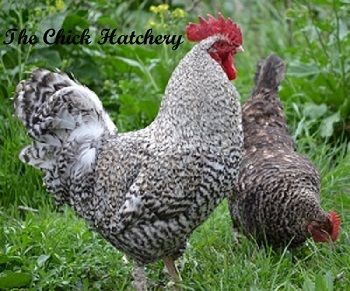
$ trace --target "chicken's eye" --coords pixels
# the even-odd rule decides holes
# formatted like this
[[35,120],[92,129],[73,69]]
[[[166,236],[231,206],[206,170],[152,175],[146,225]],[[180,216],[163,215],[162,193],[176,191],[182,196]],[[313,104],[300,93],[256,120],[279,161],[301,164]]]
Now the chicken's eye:
[[227,45],[228,44],[222,41],[221,41],[217,43],[217,47],[221,49],[225,48]]

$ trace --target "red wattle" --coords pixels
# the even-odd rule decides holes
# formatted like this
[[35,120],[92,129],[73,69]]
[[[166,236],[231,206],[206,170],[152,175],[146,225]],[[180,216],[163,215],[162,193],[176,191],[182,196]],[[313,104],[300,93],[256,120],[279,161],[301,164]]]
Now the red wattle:
[[329,214],[332,225],[332,229],[331,236],[332,241],[336,241],[338,239],[340,231],[340,228],[341,220],[339,216],[336,212],[332,211]]
[[222,62],[225,71],[229,79],[230,80],[234,80],[236,78],[237,74],[236,70],[233,63],[233,56],[230,52],[223,60],[223,64]]

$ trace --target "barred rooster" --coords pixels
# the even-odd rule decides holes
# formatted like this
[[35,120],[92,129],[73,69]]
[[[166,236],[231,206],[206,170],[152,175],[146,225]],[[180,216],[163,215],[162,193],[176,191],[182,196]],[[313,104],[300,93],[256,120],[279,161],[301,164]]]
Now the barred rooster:
[[236,190],[229,195],[229,205],[234,227],[243,231],[246,235],[254,237],[259,244],[269,244],[275,247],[294,246],[300,245],[310,236],[317,242],[323,242],[334,241],[338,238],[340,229],[340,219],[335,212],[326,213],[320,206],[320,176],[314,165],[305,157],[297,153],[295,144],[288,131],[282,105],[278,97],[278,87],[284,75],[284,64],[277,56],[272,55],[258,65],[255,81],[256,85],[251,96],[242,108],[245,152],[241,167]]
[[237,76],[232,57],[241,50],[242,36],[239,27],[229,19],[220,16],[216,19],[210,15],[208,20],[200,18],[200,24],[189,24],[186,31],[189,40],[199,42],[182,60],[170,77],[157,118],[147,127],[136,132],[119,133],[96,95],[86,87],[71,79],[65,74],[41,69],[34,71],[29,79],[20,83],[17,88],[15,103],[16,114],[23,122],[33,142],[22,150],[20,157],[21,161],[42,170],[46,187],[59,204],[68,204],[107,240],[135,262],[134,284],[139,291],[146,288],[144,265],[163,259],[170,274],[176,282],[179,278],[174,262],[183,252],[190,234],[205,220],[233,187],[242,155],[243,141],[239,95],[230,81]]

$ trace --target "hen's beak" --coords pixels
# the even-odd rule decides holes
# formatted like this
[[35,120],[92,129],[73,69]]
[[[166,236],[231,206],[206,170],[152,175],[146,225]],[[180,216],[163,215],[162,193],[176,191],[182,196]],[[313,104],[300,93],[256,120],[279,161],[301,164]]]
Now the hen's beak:
[[240,46],[236,48],[236,52],[244,52],[244,49],[242,45],[240,45]]

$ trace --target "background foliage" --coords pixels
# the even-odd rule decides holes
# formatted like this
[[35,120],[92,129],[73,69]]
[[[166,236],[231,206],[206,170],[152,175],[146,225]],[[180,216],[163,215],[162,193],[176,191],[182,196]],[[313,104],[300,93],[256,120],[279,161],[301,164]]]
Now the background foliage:
[[[41,177],[37,171],[20,163],[17,158],[18,152],[28,141],[22,126],[13,118],[12,99],[16,84],[37,67],[57,68],[73,74],[81,82],[96,92],[122,132],[140,128],[150,123],[156,115],[163,92],[172,71],[191,46],[187,41],[175,51],[166,46],[74,45],[2,45],[6,30],[15,27],[40,36],[49,28],[71,30],[79,34],[87,27],[93,36],[103,28],[118,28],[119,33],[127,33],[133,30],[140,34],[150,27],[158,34],[183,34],[187,21],[196,21],[196,16],[220,11],[240,24],[244,34],[245,53],[235,57],[239,75],[235,83],[242,97],[242,103],[249,96],[256,62],[273,51],[281,56],[289,66],[280,92],[291,130],[297,141],[300,151],[308,155],[320,169],[322,176],[322,204],[326,209],[333,208],[342,214],[343,222],[342,239],[335,245],[315,245],[310,242],[304,247],[294,251],[284,250],[277,252],[267,249],[258,249],[254,243],[243,238],[239,246],[233,242],[226,203],[196,232],[184,257],[179,263],[184,279],[184,288],[190,290],[240,290],[248,288],[252,290],[348,290],[350,286],[350,247],[349,230],[350,208],[349,147],[350,125],[350,60],[350,43],[349,30],[350,0],[278,1],[229,0],[213,1],[169,1],[167,6],[158,1],[56,0],[26,1],[0,0],[0,227],[0,287],[19,287],[36,289],[106,290],[131,288],[130,265],[123,261],[122,255],[94,233],[67,208],[58,213],[42,186]],[[148,273],[156,284],[153,288],[161,289],[169,283],[160,263],[149,267]]]

